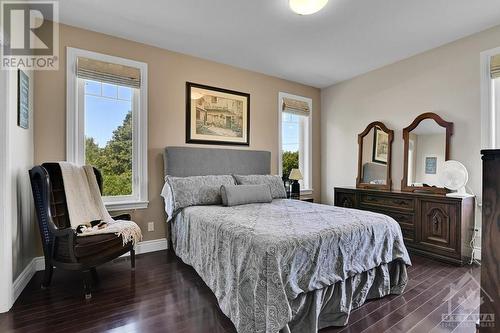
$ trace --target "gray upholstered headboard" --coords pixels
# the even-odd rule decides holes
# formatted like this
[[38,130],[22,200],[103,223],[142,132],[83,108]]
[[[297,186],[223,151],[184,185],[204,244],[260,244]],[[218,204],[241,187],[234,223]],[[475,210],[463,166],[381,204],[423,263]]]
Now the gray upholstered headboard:
[[387,176],[387,166],[385,165],[376,163],[368,162],[363,165],[363,183],[369,183],[373,181],[375,181],[386,180]]
[[240,150],[230,149],[208,148],[181,147],[166,147],[164,151],[164,165],[165,175],[177,176],[180,177],[206,175],[240,174],[244,175],[255,174],[270,174],[271,154],[269,151]]

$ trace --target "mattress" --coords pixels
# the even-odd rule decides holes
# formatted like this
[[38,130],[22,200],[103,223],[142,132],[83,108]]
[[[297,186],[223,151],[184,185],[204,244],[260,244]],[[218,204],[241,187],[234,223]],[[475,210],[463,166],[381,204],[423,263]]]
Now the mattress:
[[251,204],[232,207],[212,206],[196,206],[184,208],[174,219],[172,225],[172,239],[175,252],[186,263],[192,266],[216,296],[221,309],[231,320],[239,332],[313,331],[328,325],[345,324],[351,309],[362,304],[368,298],[381,297],[390,293],[402,293],[406,284],[406,266],[411,264],[398,223],[388,216],[370,212],[310,203],[297,200],[280,199],[264,204]]

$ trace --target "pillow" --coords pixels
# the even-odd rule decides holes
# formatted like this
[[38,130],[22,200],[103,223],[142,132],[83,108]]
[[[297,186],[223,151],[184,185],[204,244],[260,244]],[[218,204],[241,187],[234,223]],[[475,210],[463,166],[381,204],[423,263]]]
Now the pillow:
[[220,189],[222,200],[223,206],[233,206],[254,203],[268,203],[272,201],[272,197],[269,185],[263,184],[259,185],[222,185]]
[[223,185],[234,185],[235,181],[231,175],[211,175],[207,176],[177,177],[168,176],[165,178],[170,188],[173,204],[172,214],[170,216],[177,214],[180,210],[186,207],[198,205],[217,205],[222,203],[220,192],[220,187]]
[[273,199],[282,198],[286,198],[286,193],[285,189],[284,184],[280,176],[274,175],[233,175],[235,179],[237,184],[242,185],[252,185],[265,184],[270,187],[271,193]]
[[[171,188],[168,182],[165,182],[161,192],[161,196],[164,198],[165,206],[165,211],[167,215],[167,221],[168,223],[171,219],[173,214],[174,208],[174,204],[173,193]],[[165,180],[167,180],[167,177],[165,177]]]

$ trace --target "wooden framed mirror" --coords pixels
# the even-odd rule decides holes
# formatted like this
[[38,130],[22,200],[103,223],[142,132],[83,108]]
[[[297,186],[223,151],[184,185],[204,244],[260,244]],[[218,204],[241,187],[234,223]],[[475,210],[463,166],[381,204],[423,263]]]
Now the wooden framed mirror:
[[420,115],[407,127],[403,129],[404,151],[404,164],[403,177],[400,190],[412,192],[428,192],[440,194],[444,194],[448,192],[441,184],[438,178],[439,169],[445,161],[449,159],[450,145],[450,138],[453,133],[453,123],[445,121],[438,115],[434,113],[425,113]]
[[356,181],[356,188],[369,188],[390,190],[392,185],[391,174],[391,170],[392,144],[394,135],[394,131],[387,128],[382,122],[377,121],[369,124],[363,132],[358,135],[358,175]]

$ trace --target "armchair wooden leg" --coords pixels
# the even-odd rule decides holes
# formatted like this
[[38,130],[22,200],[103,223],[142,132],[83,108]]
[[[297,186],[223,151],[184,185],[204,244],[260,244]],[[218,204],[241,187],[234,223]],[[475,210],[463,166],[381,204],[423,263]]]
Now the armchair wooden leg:
[[50,260],[45,260],[45,266],[44,275],[42,283],[41,288],[44,289],[48,288],[50,285],[53,273],[53,266]]
[[135,270],[135,250],[132,248],[130,251],[131,265],[131,269],[134,270]]
[[84,287],[85,299],[91,299],[92,297],[91,288],[92,290],[92,274],[91,270],[86,270],[84,271],[83,272],[83,277]]

